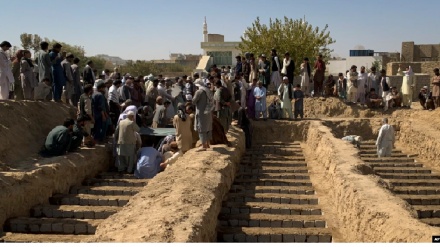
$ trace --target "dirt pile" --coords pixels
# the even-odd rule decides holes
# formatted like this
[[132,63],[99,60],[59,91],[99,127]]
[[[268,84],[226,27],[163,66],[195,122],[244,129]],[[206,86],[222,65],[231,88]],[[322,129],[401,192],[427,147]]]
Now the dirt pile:
[[306,143],[304,144],[306,159],[312,170],[311,175],[312,182],[316,188],[326,216],[330,227],[334,229],[334,240],[346,242],[431,242],[431,236],[439,233],[437,229],[421,223],[413,217],[408,209],[409,205],[396,197],[380,185],[381,181],[377,176],[363,175],[357,167],[362,162],[357,155],[357,149],[345,142],[334,138],[329,129],[318,122],[312,122],[309,129]]
[[94,241],[100,242],[208,242],[216,240],[217,217],[221,210],[223,198],[227,193],[235,177],[236,166],[244,152],[244,133],[236,128],[231,128],[227,137],[233,144],[232,148],[222,145],[212,146],[212,151],[200,152],[191,149],[172,166],[152,179],[145,188],[130,200],[123,210],[105,220],[97,229]]
[[22,101],[18,102],[12,101],[0,101],[0,164],[3,170],[9,170],[9,168],[19,168],[17,162],[26,160],[33,163],[37,153],[43,144],[47,135],[52,128],[63,123],[64,118],[71,117],[76,113],[73,107],[63,104],[51,102],[38,102]]

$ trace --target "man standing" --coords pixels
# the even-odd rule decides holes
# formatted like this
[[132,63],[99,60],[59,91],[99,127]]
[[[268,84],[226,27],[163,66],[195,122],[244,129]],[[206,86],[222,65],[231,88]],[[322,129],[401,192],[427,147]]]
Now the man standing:
[[432,85],[432,95],[434,102],[436,108],[440,106],[440,75],[439,68],[436,68],[433,70],[435,75],[434,76],[431,83]]
[[214,97],[215,105],[215,111],[217,119],[219,120],[224,129],[225,133],[227,133],[229,129],[229,127],[232,121],[231,117],[232,115],[230,108],[232,97],[228,89],[224,87],[221,85],[221,81],[217,81],[215,84],[216,90]]
[[270,63],[271,62],[267,61],[266,56],[267,55],[263,54],[261,56],[261,61],[259,61],[258,66],[258,70],[260,75],[259,77],[259,81],[261,81],[263,86],[267,89],[269,85],[270,81]]
[[9,98],[10,85],[14,83],[14,77],[12,73],[11,66],[11,62],[6,52],[8,50],[11,48],[11,44],[7,41],[3,41],[0,45],[0,96],[0,100],[5,100]]
[[196,108],[195,123],[194,129],[199,133],[199,137],[202,144],[202,148],[198,151],[205,151],[210,147],[209,143],[212,138],[213,120],[212,111],[214,107],[214,101],[213,96],[209,88],[207,88],[201,80],[202,79],[198,79],[195,84],[198,88],[192,100],[193,106],[194,104]]
[[314,95],[319,96],[317,97],[321,96],[323,88],[323,82],[325,79],[325,73],[326,67],[325,63],[322,59],[322,54],[319,54],[315,63],[314,67],[315,71],[314,78]]
[[73,93],[71,97],[72,102],[74,106],[77,106],[79,99],[79,98],[81,95],[81,76],[80,69],[78,65],[80,61],[80,59],[79,58],[75,58],[73,59],[73,63],[71,66],[73,77]]
[[159,95],[157,87],[159,82],[158,79],[154,79],[151,87],[148,88],[146,93],[148,105],[154,110],[155,110],[156,100]]
[[292,113],[292,106],[291,102],[292,98],[291,89],[289,90],[291,86],[289,82],[289,80],[287,76],[283,76],[283,83],[279,86],[278,90],[278,94],[280,98],[281,102],[281,107],[283,114],[282,114],[284,119],[285,118],[292,119],[293,114]]
[[361,70],[359,74],[358,72],[357,89],[357,93],[355,102],[360,101],[361,106],[364,106],[365,104],[365,96],[366,92],[365,88],[367,87],[367,83],[368,77],[367,73],[365,71],[365,67],[363,66],[361,66]]
[[101,81],[97,83],[97,91],[93,96],[93,112],[95,124],[94,125],[94,139],[98,142],[102,144],[103,143],[106,136],[107,128],[107,122],[108,114],[106,110],[107,106],[106,107],[107,102],[104,95],[105,93],[105,87],[106,89],[105,82]]
[[295,103],[294,104],[294,116],[295,120],[300,116],[302,120],[304,117],[304,113],[303,108],[304,108],[303,104],[304,98],[304,93],[305,92],[301,91],[301,86],[298,84],[297,84],[293,94],[294,96]]
[[58,156],[66,154],[70,147],[71,143],[71,134],[73,127],[75,123],[73,119],[67,118],[62,125],[58,126],[51,130],[46,139],[43,149],[40,153],[42,156],[47,157],[54,156]]
[[78,106],[78,113],[79,117],[83,119],[85,132],[89,135],[86,139],[85,137],[84,143],[89,142],[95,143],[91,137],[91,130],[94,123],[93,111],[92,106],[92,101],[91,97],[93,93],[93,89],[92,85],[89,84],[84,86],[84,93],[80,96]]
[[243,77],[246,82],[249,82],[249,80],[251,69],[250,64],[246,57],[243,57],[242,62]]
[[242,63],[241,56],[236,56],[236,61],[237,61],[234,73],[236,75],[240,75],[238,74],[242,73]]
[[255,98],[255,117],[257,121],[259,119],[261,114],[263,115],[263,119],[265,120],[267,119],[267,115],[266,110],[267,110],[266,99],[266,89],[263,85],[262,81],[259,81],[258,83],[258,87],[255,88],[253,93]]
[[121,112],[120,97],[118,89],[121,85],[122,84],[121,80],[113,80],[112,85],[109,90],[109,95],[108,100],[109,106],[109,110],[112,116],[111,117],[112,122],[114,126],[116,126]]
[[290,58],[290,54],[291,53],[287,52],[285,53],[285,57],[283,61],[283,68],[281,72],[283,75],[288,77],[289,83],[289,95],[292,95],[293,82],[294,78],[294,74],[295,66],[294,61]]
[[66,84],[66,79],[64,73],[63,67],[62,67],[61,63],[64,59],[64,58],[60,53],[62,47],[59,43],[55,43],[57,44],[54,44],[53,48],[49,54],[50,58],[52,62],[53,87],[53,98],[55,102],[61,102],[61,99],[63,88]]
[[66,103],[70,103],[71,105],[76,106],[73,101],[74,89],[74,84],[73,71],[71,67],[71,63],[72,63],[74,58],[73,54],[69,53],[68,53],[65,58],[61,63],[62,66],[64,71],[64,74],[66,82],[65,88],[66,94]]
[[118,167],[118,173],[124,173],[124,171],[131,174],[133,171],[135,160],[136,136],[135,132],[139,132],[140,128],[134,121],[135,112],[129,111],[126,119],[122,120],[117,127],[115,133],[115,140],[117,140],[117,146],[118,162],[119,160]]
[[389,94],[390,88],[389,79],[386,75],[386,70],[384,69],[380,70],[381,76],[379,79],[380,83],[380,90],[382,93],[381,97],[382,97],[384,105],[384,109],[385,111],[388,110],[388,106],[387,95]]
[[388,124],[388,120],[389,119],[385,118],[382,120],[383,126],[380,128],[376,144],[379,158],[384,157],[390,157],[391,155],[395,140],[394,128],[390,125]]
[[94,65],[93,61],[89,60],[87,63],[87,64],[84,69],[83,76],[83,81],[84,85],[89,84],[94,85],[96,79],[95,77],[94,70],[93,72]]
[[[38,53],[35,60],[38,66],[39,70],[39,82],[43,81],[45,78],[49,79],[51,87],[53,84],[53,78],[51,70],[52,64],[51,58],[50,57],[48,51],[49,44],[44,41],[40,43],[40,47],[41,49]],[[47,96],[46,100],[50,100],[52,99],[52,95],[51,93]]]
[[274,84],[275,92],[280,85],[281,83],[280,67],[281,69],[279,58],[275,49],[272,49],[271,52],[271,60],[272,58],[271,65],[271,71],[272,69],[271,76],[271,82]]
[[372,71],[368,74],[368,83],[367,91],[370,91],[372,87],[373,88],[374,88],[376,93],[379,95],[380,95],[379,86],[379,76],[376,72],[376,67],[372,66],[370,70]]
[[355,104],[357,103],[356,99],[357,93],[358,83],[357,85],[358,78],[358,74],[356,70],[358,68],[354,65],[352,65],[350,70],[347,74],[347,79],[348,77],[347,84],[347,102]]

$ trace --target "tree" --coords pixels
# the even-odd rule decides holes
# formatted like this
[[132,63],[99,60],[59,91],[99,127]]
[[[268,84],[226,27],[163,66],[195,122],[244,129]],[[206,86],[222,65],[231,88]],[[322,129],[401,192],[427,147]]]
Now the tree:
[[382,64],[380,60],[376,60],[372,63],[372,67],[375,67],[376,69],[376,71],[380,71],[382,68]]
[[271,50],[275,48],[280,55],[289,52],[296,65],[296,72],[298,72],[304,57],[309,57],[310,64],[314,64],[316,57],[319,53],[323,55],[324,61],[328,61],[333,50],[328,47],[336,41],[330,37],[327,24],[321,31],[319,27],[314,27],[303,19],[294,20],[290,18],[284,17],[284,21],[277,19],[269,21],[269,25],[261,24],[259,17],[251,24],[253,26],[247,28],[242,38],[239,47],[242,53],[249,52],[257,56],[263,53],[269,55]]
[[30,47],[32,47],[33,38],[32,34],[22,33],[20,36],[21,44],[23,48],[24,49],[29,50]]

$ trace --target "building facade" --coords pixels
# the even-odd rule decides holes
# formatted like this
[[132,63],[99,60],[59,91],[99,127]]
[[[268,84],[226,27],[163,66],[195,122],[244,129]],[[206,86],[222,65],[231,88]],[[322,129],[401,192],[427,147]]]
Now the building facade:
[[440,61],[440,44],[423,44],[417,45],[412,41],[408,42],[402,42],[401,59],[402,62],[415,62],[436,61]]

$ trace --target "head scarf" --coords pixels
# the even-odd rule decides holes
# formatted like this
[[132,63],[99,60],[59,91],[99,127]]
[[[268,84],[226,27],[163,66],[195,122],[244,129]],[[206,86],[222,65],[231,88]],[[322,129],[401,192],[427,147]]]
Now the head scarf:
[[25,50],[18,50],[15,55],[15,58],[13,62],[14,64],[16,63],[20,63],[21,59],[24,57],[23,54],[24,56],[23,51]]
[[[128,115],[128,114],[130,111],[137,112],[137,107],[135,105],[131,105],[127,107],[122,114],[120,114],[118,121],[118,125],[120,121],[126,119]],[[136,114],[134,114],[134,121],[136,121]]]
[[415,74],[414,73],[411,66],[409,66],[409,68],[407,72],[406,73],[407,76],[411,76]]

